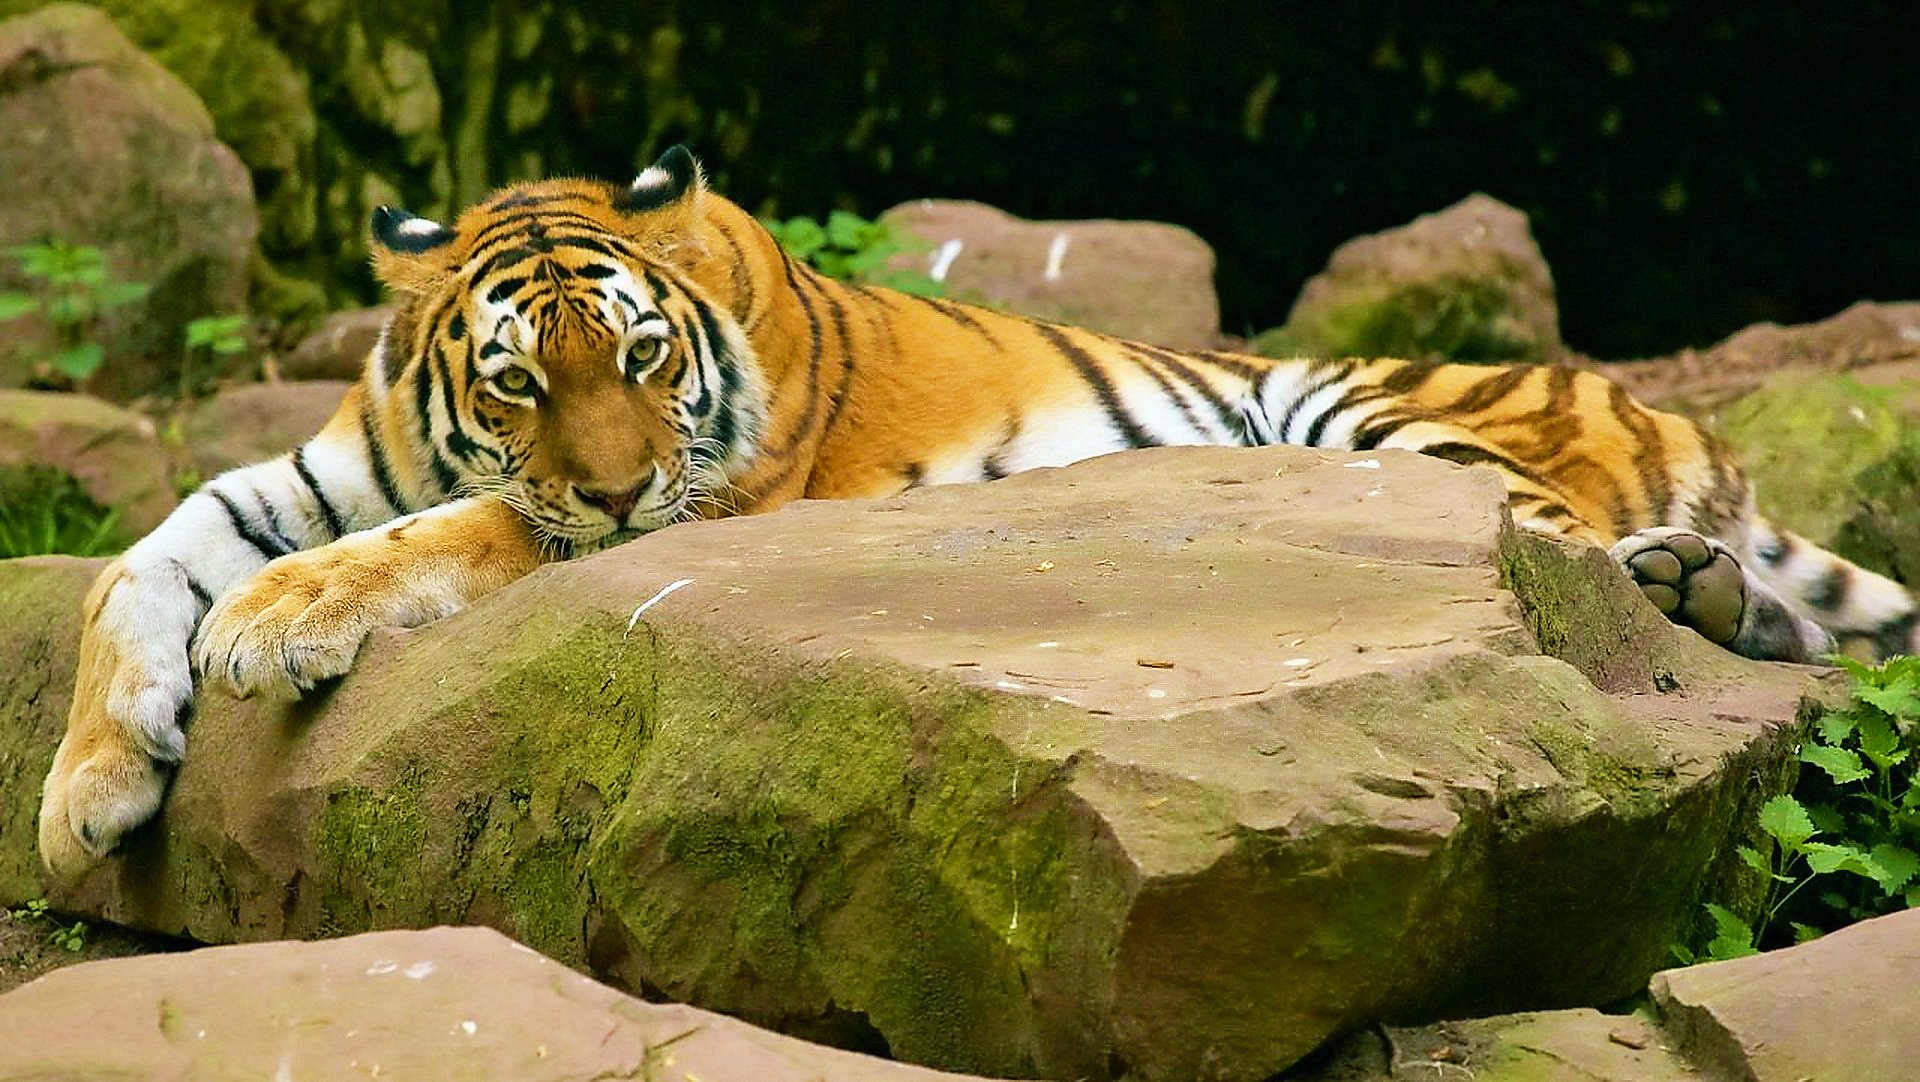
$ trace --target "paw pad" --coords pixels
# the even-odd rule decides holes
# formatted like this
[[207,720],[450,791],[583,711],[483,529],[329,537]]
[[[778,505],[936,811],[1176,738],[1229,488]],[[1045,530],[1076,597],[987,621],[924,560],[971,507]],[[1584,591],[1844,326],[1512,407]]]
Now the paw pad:
[[1747,603],[1745,574],[1738,561],[1724,546],[1692,533],[1671,529],[1643,532],[1625,540],[1614,550],[1642,591],[1660,611],[1674,621],[1690,627],[1717,645],[1729,643],[1738,633]]

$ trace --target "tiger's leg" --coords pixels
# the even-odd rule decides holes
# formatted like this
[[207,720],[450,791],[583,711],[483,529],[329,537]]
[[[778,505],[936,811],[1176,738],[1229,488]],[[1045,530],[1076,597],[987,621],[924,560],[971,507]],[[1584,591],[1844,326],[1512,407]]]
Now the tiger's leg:
[[362,392],[356,387],[323,432],[290,456],[223,474],[187,498],[158,528],[109,565],[95,582],[83,607],[83,626],[75,693],[65,732],[43,790],[39,832],[42,859],[57,872],[77,871],[154,813],[164,791],[167,769],[185,754],[184,720],[191,702],[192,680],[188,654],[195,630],[214,599],[280,555],[332,541],[344,532],[389,519],[402,512],[390,478],[371,455],[361,414]]
[[245,583],[221,597],[206,615],[194,643],[193,662],[201,676],[242,696],[258,694],[290,699],[312,689],[319,681],[345,674],[365,637],[377,627],[414,627],[454,613],[474,600],[528,574],[549,558],[526,521],[505,503],[494,498],[470,498],[450,502],[338,540],[325,546],[276,558]]

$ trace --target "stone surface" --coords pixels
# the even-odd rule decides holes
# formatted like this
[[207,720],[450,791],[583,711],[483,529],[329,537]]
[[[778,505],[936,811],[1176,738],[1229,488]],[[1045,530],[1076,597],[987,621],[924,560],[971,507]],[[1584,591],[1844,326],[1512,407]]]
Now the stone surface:
[[948,296],[1013,312],[1092,328],[1110,334],[1177,348],[1212,348],[1219,335],[1219,308],[1212,281],[1214,258],[1209,246],[1190,230],[1164,223],[1109,221],[1028,221],[981,203],[923,199],[892,208],[880,219],[901,235],[919,240],[921,249],[895,257],[893,267],[929,273],[944,284]]
[[1651,991],[1668,1030],[1695,1061],[1745,1082],[1799,1082],[1808,1078],[1869,1082],[1910,1082],[1920,1061],[1920,1034],[1907,1007],[1920,980],[1920,911],[1910,910],[1857,924],[1804,944],[1751,957],[1663,972],[1652,978]]
[[1913,587],[1920,586],[1920,365],[1902,379],[1893,365],[1835,374],[1793,370],[1780,372],[1750,393],[1702,413],[1700,417],[1732,447],[1754,485],[1762,506],[1773,520],[1868,567]]
[[267,943],[87,964],[63,970],[0,998],[0,1078],[98,1078],[467,1079],[568,1082],[621,1078],[669,1082],[957,1082],[962,1077],[812,1045],[688,1006],[646,1004],[585,978],[488,929],[446,928],[366,934],[316,943]]
[[288,452],[319,431],[334,414],[351,384],[339,381],[319,380],[300,382],[230,386],[193,405],[182,423],[184,451],[188,463],[200,478],[208,479],[230,468],[260,461]]
[[[197,317],[245,312],[257,222],[247,168],[216,137],[207,111],[184,84],[132,44],[99,9],[76,4],[58,4],[0,23],[0,176],[6,177],[6,199],[0,202],[0,247],[41,242],[49,237],[102,249],[113,278],[151,285],[149,295],[106,316],[94,337],[107,347],[108,361],[88,387],[120,398],[176,384],[187,322]],[[47,327],[37,316],[9,323],[0,354],[0,383],[19,385],[32,373],[32,358],[47,340]],[[10,260],[0,265],[0,288],[20,289],[28,285]]]
[[177,504],[165,454],[151,419],[86,395],[0,389],[0,469],[44,465],[74,476],[97,504],[119,512],[122,532],[134,537],[152,530]]
[[392,310],[386,306],[349,310],[330,314],[280,362],[280,374],[288,380],[317,380],[352,381],[358,379],[385,323]]
[[1476,195],[1404,226],[1351,240],[1335,250],[1327,268],[1304,285],[1284,327],[1261,337],[1257,348],[1276,355],[1389,356],[1471,362],[1560,360],[1564,357],[1552,278],[1523,213],[1485,195]]
[[[1416,456],[1271,449],[1159,449],[882,501],[805,502],[766,516],[675,527],[588,559],[552,566],[446,622],[376,635],[338,688],[296,708],[206,696],[193,719],[192,750],[158,823],[82,883],[45,883],[30,848],[38,785],[62,726],[72,677],[77,602],[97,564],[48,558],[0,567],[0,698],[0,903],[45,894],[83,913],[212,941],[300,937],[441,922],[486,923],[609,980],[781,1029],[948,1069],[1061,1078],[1265,1079],[1336,1034],[1368,1021],[1602,1002],[1633,992],[1693,927],[1703,890],[1725,898],[1741,867],[1725,853],[1788,774],[1789,723],[1812,684],[1804,671],[1746,663],[1664,623],[1598,552],[1513,534],[1495,476]],[[676,579],[693,584],[635,612]]]
[[1596,365],[1597,369],[1626,386],[1639,399],[1653,404],[1699,415],[1750,391],[1782,370],[1805,369],[1827,373],[1853,371],[1868,379],[1867,370],[1900,373],[1894,377],[1920,381],[1920,303],[1859,303],[1824,321],[1802,325],[1754,324],[1711,348],[1682,351],[1671,357]]
[[1474,1082],[1717,1082],[1715,1076],[1703,1075],[1669,1046],[1669,1038],[1645,1017],[1604,1014],[1586,1008],[1447,1022],[1416,1028],[1382,1027],[1346,1038],[1318,1063],[1284,1075],[1286,1082],[1393,1082],[1406,1079],[1470,1079]]

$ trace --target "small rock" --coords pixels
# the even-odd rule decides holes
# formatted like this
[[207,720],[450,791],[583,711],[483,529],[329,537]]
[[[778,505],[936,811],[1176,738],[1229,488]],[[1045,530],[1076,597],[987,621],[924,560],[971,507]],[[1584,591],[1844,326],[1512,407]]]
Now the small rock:
[[1219,307],[1213,284],[1214,256],[1207,244],[1189,230],[1165,223],[1126,221],[1028,221],[981,203],[922,199],[896,207],[882,215],[883,222],[909,238],[917,238],[925,249],[896,256],[892,268],[930,274],[945,285],[948,296],[1024,315],[1083,326],[1109,334],[1175,348],[1213,348],[1219,336]]
[[1560,360],[1564,357],[1552,277],[1523,213],[1482,194],[1401,227],[1349,241],[1335,251],[1326,270],[1306,282],[1283,328],[1263,336],[1255,347],[1270,354],[1385,356],[1479,362]]
[[234,467],[268,459],[290,451],[320,430],[335,413],[351,384],[332,380],[314,380],[305,382],[251,384],[225,388],[192,407],[183,424],[185,452],[192,467],[203,481]]
[[386,321],[392,314],[392,307],[383,306],[337,312],[326,317],[319,326],[280,361],[280,375],[287,380],[331,380],[352,381],[358,379]]
[[1920,910],[1910,910],[1853,925],[1807,943],[1754,956],[1664,972],[1654,976],[1650,987],[1666,1028],[1690,1057],[1734,1077],[1763,1082],[1795,1082],[1808,1078],[1853,1082],[1911,1082],[1920,1059],[1920,1029],[1912,1025],[1911,997],[1920,985]]
[[47,466],[73,476],[97,504],[120,512],[121,533],[134,538],[153,529],[177,504],[166,456],[151,419],[87,395],[0,389],[0,467]]

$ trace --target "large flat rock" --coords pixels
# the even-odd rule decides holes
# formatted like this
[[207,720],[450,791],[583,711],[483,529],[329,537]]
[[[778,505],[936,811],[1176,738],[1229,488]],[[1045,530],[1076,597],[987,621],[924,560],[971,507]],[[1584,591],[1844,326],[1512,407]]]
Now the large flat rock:
[[[43,883],[32,853],[31,812],[68,704],[79,598],[94,565],[55,559],[0,564],[0,649],[22,661],[0,678],[0,901],[43,894],[86,914],[221,943],[448,923],[485,923],[622,986],[944,1069],[1063,1078],[1264,1079],[1342,1030],[1383,1017],[1435,1017],[1602,1002],[1638,989],[1738,864],[1722,856],[1788,771],[1789,724],[1813,682],[1804,670],[1742,662],[1661,621],[1598,552],[1514,534],[1494,475],[1398,452],[1370,456],[1277,448],[1154,450],[877,502],[803,503],[766,516],[674,527],[601,555],[548,568],[462,614],[420,630],[379,633],[333,692],[293,708],[208,696],[193,719],[191,754],[155,827],[79,885]],[[692,583],[635,612],[679,579]]]
[[369,1078],[567,1082],[615,1079],[687,1082],[962,1082],[962,1077],[812,1045],[691,1007],[643,1003],[577,974],[490,930],[470,927],[372,933],[315,943],[274,942],[92,963],[62,970],[0,998],[0,1079],[235,1078],[359,1082]]

